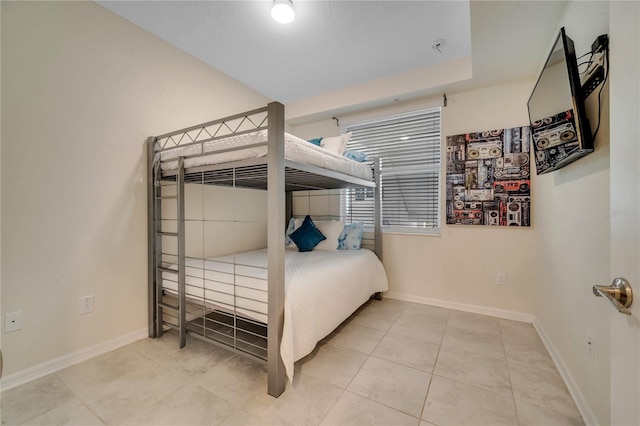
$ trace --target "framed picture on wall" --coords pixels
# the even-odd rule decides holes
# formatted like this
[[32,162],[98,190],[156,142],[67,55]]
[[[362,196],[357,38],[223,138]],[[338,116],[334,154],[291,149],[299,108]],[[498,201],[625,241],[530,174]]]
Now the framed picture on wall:
[[446,224],[501,226],[530,226],[531,195],[530,188],[530,127],[522,127],[476,132],[447,136],[446,157]]

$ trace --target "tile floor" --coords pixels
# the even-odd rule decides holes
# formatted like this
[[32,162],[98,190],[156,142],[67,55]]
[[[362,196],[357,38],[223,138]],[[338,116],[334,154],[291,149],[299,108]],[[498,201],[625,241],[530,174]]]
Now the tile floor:
[[146,339],[2,393],[2,424],[63,425],[141,424],[150,425],[416,425],[581,425],[582,421],[564,384],[533,327],[527,324],[389,299],[370,301],[334,332],[321,342],[313,353],[296,363],[295,379],[279,399],[266,394],[266,370],[264,365],[194,339],[189,339],[186,349],[178,350],[176,332],[168,332],[160,340]]

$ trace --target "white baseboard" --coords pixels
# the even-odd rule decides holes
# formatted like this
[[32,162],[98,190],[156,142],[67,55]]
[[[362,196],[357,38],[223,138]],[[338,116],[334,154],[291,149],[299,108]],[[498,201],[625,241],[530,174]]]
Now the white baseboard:
[[599,423],[588,403],[586,399],[580,390],[568,368],[566,366],[557,350],[539,322],[536,317],[534,320],[533,325],[550,355],[569,391],[586,426],[598,425]]
[[532,323],[534,319],[534,315],[530,314],[475,305],[464,304],[455,302],[451,302],[437,299],[428,298],[393,292],[387,292],[383,296],[393,299],[423,304],[456,310],[473,313],[491,316],[499,318],[513,320],[523,322]]
[[5,391],[28,382],[58,371],[99,355],[100,355],[134,342],[148,336],[148,329],[144,328],[105,342],[100,343],[94,346],[44,362],[33,367],[14,373],[2,378],[0,382],[0,388]]

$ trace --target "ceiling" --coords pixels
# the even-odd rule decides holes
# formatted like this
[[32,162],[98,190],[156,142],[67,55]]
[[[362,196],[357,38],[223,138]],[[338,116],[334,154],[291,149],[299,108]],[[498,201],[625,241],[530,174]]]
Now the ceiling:
[[[270,18],[271,1],[103,1],[97,3],[164,40],[241,82],[267,97],[287,104],[303,102],[333,93],[342,93],[368,82],[402,80],[413,70],[426,70],[468,58],[470,78],[446,82],[446,88],[435,78],[430,86],[428,79],[403,86],[404,98],[422,96],[457,87],[470,88],[534,76],[546,56],[566,5],[566,1],[357,1],[350,0],[332,1],[293,0],[297,18],[290,24],[278,24]],[[433,48],[435,40],[444,40],[439,51]]]

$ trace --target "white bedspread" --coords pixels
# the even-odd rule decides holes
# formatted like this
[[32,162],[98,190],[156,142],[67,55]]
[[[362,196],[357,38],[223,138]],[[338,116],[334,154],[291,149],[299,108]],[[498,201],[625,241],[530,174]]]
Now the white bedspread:
[[[309,354],[320,340],[330,333],[374,293],[388,290],[387,278],[383,266],[374,253],[368,250],[349,250],[327,251],[317,250],[301,253],[294,249],[286,249],[285,254],[285,307],[283,337],[281,345],[281,354],[288,377],[293,378],[294,362]],[[267,251],[263,249],[239,254],[202,260],[189,260],[187,264],[187,295],[201,297],[208,291],[207,302],[221,303],[224,307],[233,309],[233,267],[235,271],[237,311],[257,319],[256,312],[263,312],[262,317],[266,323]],[[175,275],[164,272],[163,287],[176,291]],[[254,293],[241,297],[237,296],[239,289]],[[224,267],[228,272],[220,272]]]
[[[245,146],[265,142],[268,134],[266,130],[254,132],[183,147],[179,147],[161,152],[160,156],[162,170],[175,170],[178,166],[177,157],[197,155],[195,157],[185,158],[185,168],[236,161],[247,159],[263,157],[267,155],[268,150],[266,145],[247,148],[241,148]],[[290,160],[323,168],[367,180],[372,180],[373,176],[372,171],[369,165],[351,160],[290,134],[285,133],[285,158]],[[239,148],[226,152],[215,152],[231,148]]]

